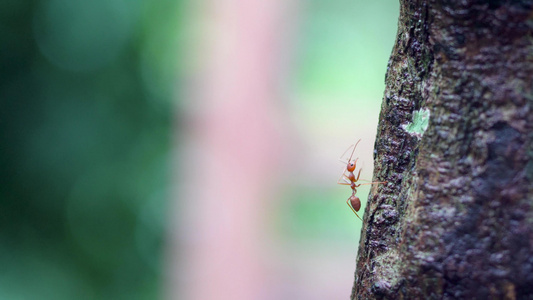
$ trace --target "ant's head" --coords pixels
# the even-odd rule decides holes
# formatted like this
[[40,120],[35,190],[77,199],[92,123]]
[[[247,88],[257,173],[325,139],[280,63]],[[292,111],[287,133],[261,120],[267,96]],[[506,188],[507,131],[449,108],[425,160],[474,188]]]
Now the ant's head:
[[356,163],[358,158],[355,158],[357,159],[348,162],[347,167],[347,171],[351,172],[355,172],[354,171],[356,167]]

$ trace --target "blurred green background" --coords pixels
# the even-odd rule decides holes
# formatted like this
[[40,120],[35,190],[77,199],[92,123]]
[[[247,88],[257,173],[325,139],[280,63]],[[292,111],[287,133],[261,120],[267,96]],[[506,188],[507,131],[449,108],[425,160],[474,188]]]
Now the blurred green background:
[[[163,254],[165,231],[172,181],[172,143],[179,138],[181,77],[186,72],[184,50],[187,46],[183,37],[188,25],[184,20],[187,12],[185,0],[92,0],[57,0],[39,1],[5,0],[0,3],[0,43],[1,47],[0,114],[0,299],[156,299],[162,297],[164,263]],[[398,1],[301,0],[300,22],[294,51],[294,77],[288,79],[296,100],[289,104],[304,135],[334,131],[343,137],[348,147],[353,141],[353,127],[348,136],[340,129],[350,125],[350,110],[368,111],[368,122],[376,122],[383,91],[386,64],[393,45],[398,13]],[[344,202],[351,191],[334,185],[337,177],[319,178],[318,193],[310,189],[311,183],[294,182],[290,184],[277,223],[285,238],[291,240],[311,239],[317,242],[352,238],[354,218]],[[340,207],[347,213],[332,223],[327,218]],[[330,235],[339,228],[346,228],[336,236]],[[338,156],[333,155],[330,160],[335,163]]]
[[[295,180],[289,180],[282,205],[278,227],[281,236],[291,243],[309,243],[306,248],[312,249],[328,243],[331,249],[350,249],[351,261],[354,265],[347,266],[352,274],[355,266],[354,260],[362,224],[345,203],[351,192],[349,187],[335,184],[344,165],[338,162],[339,156],[352,144],[361,139],[355,155],[360,157],[358,167],[363,169],[361,178],[372,180],[372,154],[381,102],[385,86],[384,81],[387,64],[395,39],[400,4],[395,0],[363,1],[338,0],[332,1],[310,0],[303,3],[299,37],[296,46],[295,82],[293,86],[294,100],[291,104],[291,118],[296,120],[298,133],[312,154],[300,153],[299,157],[312,166],[291,174]],[[363,217],[370,186],[359,187],[357,195],[361,198],[362,205],[359,215]]]
[[0,299],[155,299],[161,295],[162,248],[166,216],[164,212],[168,196],[171,135],[177,69],[179,62],[180,1],[66,0],[33,1],[8,0],[0,2],[1,87],[0,121],[1,125],[0,170]]

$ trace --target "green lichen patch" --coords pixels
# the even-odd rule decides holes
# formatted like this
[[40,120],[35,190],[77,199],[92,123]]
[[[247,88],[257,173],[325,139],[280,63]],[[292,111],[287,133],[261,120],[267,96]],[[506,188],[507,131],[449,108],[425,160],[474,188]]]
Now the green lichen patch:
[[408,133],[416,135],[419,137],[423,137],[422,136],[427,129],[428,128],[430,113],[431,112],[427,109],[422,109],[413,113],[413,121],[406,124],[402,126]]

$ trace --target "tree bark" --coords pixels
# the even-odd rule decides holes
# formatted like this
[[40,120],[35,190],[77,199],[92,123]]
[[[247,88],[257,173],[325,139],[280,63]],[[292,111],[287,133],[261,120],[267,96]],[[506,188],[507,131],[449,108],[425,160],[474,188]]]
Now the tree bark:
[[389,63],[375,150],[375,181],[389,181],[374,188],[368,199],[361,236],[352,299],[533,299],[533,100],[533,1],[493,1],[467,0],[459,1],[401,0],[399,27],[396,41]]

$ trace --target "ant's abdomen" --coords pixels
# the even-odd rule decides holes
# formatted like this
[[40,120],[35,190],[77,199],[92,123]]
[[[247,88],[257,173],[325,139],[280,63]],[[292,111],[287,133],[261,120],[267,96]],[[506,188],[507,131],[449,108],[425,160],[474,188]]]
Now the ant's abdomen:
[[360,207],[361,207],[361,203],[359,197],[353,195],[348,199],[350,199],[350,203],[352,207],[355,211],[359,211]]

